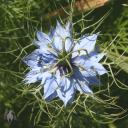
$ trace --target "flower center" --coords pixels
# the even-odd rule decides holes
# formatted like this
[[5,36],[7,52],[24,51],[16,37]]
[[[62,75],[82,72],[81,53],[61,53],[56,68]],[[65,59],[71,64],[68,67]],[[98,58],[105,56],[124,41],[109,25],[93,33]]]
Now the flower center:
[[70,54],[65,51],[64,51],[60,53],[58,57],[58,64],[57,65],[59,69],[61,75],[65,75],[65,76],[69,77],[73,75],[73,65],[71,61],[71,54]]

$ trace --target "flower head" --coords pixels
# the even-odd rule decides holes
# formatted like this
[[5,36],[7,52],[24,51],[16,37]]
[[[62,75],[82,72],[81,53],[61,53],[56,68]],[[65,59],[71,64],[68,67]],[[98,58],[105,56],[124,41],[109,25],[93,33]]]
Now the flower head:
[[106,70],[99,62],[102,58],[104,55],[104,53],[100,53],[100,54],[95,51],[95,45],[98,34],[94,34],[89,36],[84,36],[78,41],[77,42],[73,40],[72,35],[72,27],[71,23],[67,23],[65,27],[63,27],[58,21],[56,27],[56,28],[51,31],[48,35],[42,32],[37,32],[37,40],[33,42],[38,48],[33,52],[29,55],[24,58],[24,62],[30,67],[30,71],[26,74],[26,76],[24,80],[27,84],[34,83],[38,81],[41,81],[41,83],[44,87],[44,99],[48,100],[49,101],[57,97],[58,97],[63,101],[65,105],[72,102],[77,89],[80,93],[93,93],[91,89],[90,88],[91,85],[99,84],[100,82],[98,78],[97,79],[97,75],[102,75],[106,73],[107,72]]

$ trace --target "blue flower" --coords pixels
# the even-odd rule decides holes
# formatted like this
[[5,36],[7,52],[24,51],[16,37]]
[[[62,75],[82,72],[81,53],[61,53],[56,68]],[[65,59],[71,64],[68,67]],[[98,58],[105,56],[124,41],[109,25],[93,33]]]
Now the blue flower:
[[96,77],[107,73],[106,69],[99,62],[103,57],[106,54],[102,53],[97,53],[95,49],[96,40],[97,40],[98,33],[88,36],[84,36],[78,41],[73,40],[72,33],[72,24],[67,22],[66,26],[62,26],[58,21],[56,27],[56,28],[50,31],[48,35],[42,32],[37,32],[37,38],[38,39],[33,42],[38,48],[28,56],[24,57],[24,62],[30,67],[30,71],[26,74],[24,81],[28,84],[34,83],[38,81],[42,82],[41,83],[44,87],[44,99],[48,101],[49,101],[57,97],[58,97],[63,101],[65,106],[73,101],[74,97],[75,94],[77,90],[82,94],[83,93],[88,93],[92,94],[93,93],[89,86],[93,85],[100,84],[100,80]]

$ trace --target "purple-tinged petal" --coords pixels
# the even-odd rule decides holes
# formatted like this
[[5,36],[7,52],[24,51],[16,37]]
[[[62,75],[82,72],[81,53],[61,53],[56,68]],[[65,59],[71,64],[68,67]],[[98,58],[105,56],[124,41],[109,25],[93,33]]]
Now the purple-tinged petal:
[[97,78],[97,74],[94,72],[90,70],[86,70],[88,71],[81,71],[82,76],[83,76],[85,81],[90,85],[99,85],[100,84],[100,80]]
[[59,35],[61,38],[65,39],[66,37],[70,37],[70,32],[68,31],[57,21],[57,26],[56,27],[55,34]]

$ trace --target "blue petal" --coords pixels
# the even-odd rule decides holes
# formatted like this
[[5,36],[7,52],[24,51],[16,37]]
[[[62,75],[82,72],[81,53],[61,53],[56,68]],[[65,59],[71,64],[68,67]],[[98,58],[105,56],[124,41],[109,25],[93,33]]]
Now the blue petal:
[[73,46],[73,42],[71,38],[66,38],[65,43],[65,49],[68,53],[72,48]]
[[[64,50],[64,47],[63,46],[65,45],[65,48],[67,51],[69,50],[72,44],[72,41],[70,40],[71,39],[71,32],[70,31],[69,25],[65,27],[67,28],[64,28],[57,20],[57,25],[55,31],[54,32],[53,41],[53,45],[55,49],[60,51],[63,50]],[[66,38],[70,38],[69,40]],[[63,44],[64,42],[65,44]]]
[[48,35],[50,36],[48,37],[52,40],[55,33],[55,29],[53,28],[51,28],[51,29]]
[[88,86],[88,85],[85,84],[87,83],[83,83],[80,81],[76,80],[75,88],[79,91],[80,91],[81,95],[83,93],[92,93],[90,94],[94,93],[92,91]]
[[63,46],[62,42],[63,44],[62,39],[59,35],[55,35],[53,38],[53,44],[52,42],[53,48],[57,51],[61,51],[63,48]]
[[77,68],[74,68],[74,73],[73,78],[75,78],[77,80],[85,82],[89,85],[99,85],[100,83],[101,82],[97,79],[96,74],[96,73],[91,71],[85,70],[81,71]]
[[103,53],[99,53],[99,54],[95,52],[93,52],[89,55],[90,57],[91,62],[92,61],[98,62],[107,54]]
[[58,36],[59,34],[64,40],[66,37],[70,37],[71,35],[70,31],[69,30],[67,26],[67,31],[57,20],[57,24],[55,32]]
[[107,71],[102,65],[103,64],[97,63],[93,63],[92,68],[91,66],[92,70],[96,71],[99,75],[102,75],[108,72]]
[[67,23],[65,27],[67,31],[68,32],[72,33],[72,27],[73,27],[71,22],[70,21],[68,22]]
[[42,75],[40,71],[40,68],[33,68],[35,69],[28,71],[30,72],[26,74],[25,79],[24,78],[25,83],[30,84],[30,83],[34,83],[42,79]]
[[39,32],[38,30],[37,35],[37,39],[39,40],[34,40],[33,43],[34,44],[39,47],[43,49],[45,49],[43,48],[47,49],[47,45],[51,43],[51,40],[48,35],[42,32]]
[[93,60],[93,61],[89,59],[86,58],[86,56],[78,56],[80,57],[76,57],[76,58],[72,60],[75,62],[72,62],[80,68],[84,70],[89,72],[90,71],[96,73],[100,74],[98,75],[102,75],[106,73],[107,73],[107,71],[101,64],[96,62],[96,61]]
[[68,34],[67,33],[67,37],[65,43],[65,48],[68,53],[72,48],[73,46],[73,41],[71,33],[72,33],[72,23],[71,22],[67,22],[66,26],[65,27]]
[[78,67],[73,67],[74,71],[74,73],[72,77],[75,79],[78,79],[80,81],[85,81],[84,77],[80,71]]
[[[98,34],[94,34],[90,36],[87,36],[83,38],[77,43],[76,44],[74,48],[74,51],[80,50],[79,56],[80,55],[84,55],[88,53],[88,54],[94,50],[95,49],[95,45],[97,38]],[[83,49],[85,50],[82,50]]]
[[25,63],[32,68],[36,66],[38,66],[39,58],[40,60],[40,55],[42,54],[40,50],[38,49],[37,49],[29,55],[23,58],[23,62]]
[[56,90],[58,86],[56,81],[54,77],[50,77],[52,78],[48,78],[45,83],[44,86],[44,99],[48,100],[49,101],[56,97],[57,95],[57,94]]
[[42,56],[42,60],[46,63],[52,64],[50,63],[54,64],[56,61],[56,56],[50,53],[44,53]]
[[100,84],[100,80],[97,78],[96,73],[88,70],[89,71],[81,71],[82,74],[86,82],[90,85],[99,85]]
[[50,63],[55,63],[56,59],[56,56],[53,54],[47,51],[42,51],[41,49],[37,49],[29,55],[23,58],[23,60],[26,64],[32,68],[37,67],[43,67],[43,65],[47,63],[52,64]]
[[107,73],[107,71],[102,65],[102,64],[94,62],[95,61],[85,61],[85,64],[84,62],[83,66],[85,69],[86,70],[89,72],[89,71],[92,72],[99,73],[97,74],[102,75],[106,73]]
[[59,97],[64,103],[65,107],[67,104],[67,103],[71,103],[74,97],[74,92],[75,94],[74,90],[75,92],[74,87],[72,83],[68,78],[64,77],[61,82],[60,85],[61,86],[57,89],[57,93]]
[[51,40],[50,39],[48,35],[42,32],[38,31],[37,33],[37,37],[38,41],[42,42],[43,43],[50,43]]
[[47,72],[42,72],[42,76],[41,85],[44,85],[46,82],[46,80],[51,78],[52,77],[51,73],[50,73],[46,71]]
[[74,68],[74,73],[73,77],[75,82],[75,84],[74,84],[76,89],[82,93],[92,93],[91,89],[87,86],[93,84],[97,84],[94,82],[98,82],[96,81],[91,82],[93,81],[91,80],[94,80],[95,76],[91,75],[87,73],[86,75],[84,70],[84,72],[80,72],[78,68]]

